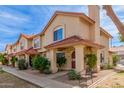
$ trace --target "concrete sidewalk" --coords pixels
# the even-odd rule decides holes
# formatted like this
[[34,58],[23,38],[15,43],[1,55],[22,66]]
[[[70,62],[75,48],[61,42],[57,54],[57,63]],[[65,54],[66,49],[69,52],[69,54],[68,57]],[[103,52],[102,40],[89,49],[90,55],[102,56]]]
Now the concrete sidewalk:
[[64,83],[50,79],[45,77],[41,77],[27,73],[23,71],[17,70],[14,68],[13,68],[6,66],[0,66],[3,67],[3,70],[19,78],[34,84],[40,87],[47,88],[70,88],[74,87],[74,86]]

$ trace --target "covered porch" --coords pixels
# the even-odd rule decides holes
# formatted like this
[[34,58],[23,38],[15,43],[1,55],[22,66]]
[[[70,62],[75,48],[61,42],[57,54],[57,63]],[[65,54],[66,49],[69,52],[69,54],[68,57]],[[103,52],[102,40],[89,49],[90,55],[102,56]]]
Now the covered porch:
[[16,53],[17,58],[20,59],[25,59],[26,61],[27,62],[28,62],[29,67],[32,67],[32,58],[39,53],[37,51],[35,48],[34,50],[32,46],[31,48],[21,51]]
[[[46,48],[48,49],[47,53],[47,57],[48,57],[51,63],[51,69],[53,73],[56,73],[58,71],[57,62],[57,55],[60,54],[64,55],[67,61],[65,65],[61,68],[64,70],[68,70],[73,69],[77,71],[78,72],[82,71],[86,69],[85,61],[84,58],[86,54],[90,53],[90,52],[92,50],[93,53],[96,54],[97,58],[97,62],[96,69],[97,73],[100,69],[100,49],[104,47],[103,46],[92,42],[88,40],[81,39],[80,37],[76,36],[72,36],[72,37],[65,39],[61,41],[56,42],[45,47]],[[90,48],[91,50],[90,49],[89,51],[89,46]]]

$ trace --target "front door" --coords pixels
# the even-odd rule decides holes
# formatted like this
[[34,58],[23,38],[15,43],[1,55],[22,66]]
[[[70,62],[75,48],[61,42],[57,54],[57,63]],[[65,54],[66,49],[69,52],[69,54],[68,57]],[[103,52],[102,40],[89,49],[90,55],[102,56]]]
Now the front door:
[[32,65],[32,60],[34,56],[35,55],[30,55],[29,58],[29,64],[31,68],[33,64]]
[[75,52],[74,50],[71,56],[72,56],[72,68],[75,68]]

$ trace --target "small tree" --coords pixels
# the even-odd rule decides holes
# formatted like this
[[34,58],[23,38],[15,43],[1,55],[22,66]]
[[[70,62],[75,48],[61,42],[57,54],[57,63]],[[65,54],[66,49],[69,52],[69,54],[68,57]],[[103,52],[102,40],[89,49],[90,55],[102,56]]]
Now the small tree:
[[7,64],[5,62],[5,54],[0,54],[0,62],[2,62],[2,66],[3,65]]
[[42,62],[41,58],[38,54],[38,56],[33,57],[32,61],[33,65],[33,68],[39,70],[40,68],[40,66]]
[[86,65],[87,65],[89,70],[92,71],[94,67],[95,67],[97,62],[97,58],[95,54],[87,54],[85,57]]
[[4,64],[8,66],[9,62],[7,58],[4,58]]
[[18,62],[18,66],[19,70],[26,70],[28,68],[28,64],[25,59],[19,59]]
[[57,57],[57,62],[59,69],[65,64],[66,64],[66,58],[64,57]]
[[11,59],[12,66],[15,67],[15,61],[16,63],[18,59],[17,59],[14,55]]
[[115,55],[112,55],[113,60],[113,64],[115,67],[118,61],[119,61],[119,57],[118,56],[114,54]]
[[75,70],[69,70],[68,73],[68,78],[71,80],[79,80],[81,76],[80,76],[79,72],[78,74]]
[[118,37],[120,41],[120,42],[124,42],[124,36],[123,36],[119,33],[118,32]]

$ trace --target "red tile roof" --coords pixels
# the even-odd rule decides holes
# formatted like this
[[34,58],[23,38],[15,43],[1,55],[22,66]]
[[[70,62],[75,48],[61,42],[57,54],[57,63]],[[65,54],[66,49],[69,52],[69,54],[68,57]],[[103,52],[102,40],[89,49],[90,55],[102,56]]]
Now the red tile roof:
[[12,46],[11,44],[7,44],[5,48],[5,52],[7,49],[7,47],[10,47],[11,50]]
[[100,32],[105,34],[106,35],[110,38],[113,38],[111,34],[109,34],[106,30],[101,27],[100,28]]
[[23,37],[29,40],[33,39],[35,36],[36,35],[29,35],[23,34],[21,33],[18,39],[13,45],[13,46],[18,44],[21,37]]
[[14,53],[8,54],[7,57],[10,57],[18,55],[29,54],[29,55],[32,54],[38,54],[37,49],[33,49],[33,47],[30,48],[26,49],[25,49],[21,51]]
[[50,44],[44,47],[47,48],[56,48],[66,46],[64,47],[69,46],[80,44],[93,47],[99,48],[103,48],[105,47],[101,45],[93,42],[89,40],[83,39],[77,36],[74,36],[67,38],[63,40]]
[[32,47],[27,50],[26,51],[27,54],[38,54],[37,49],[33,49],[33,47]]

